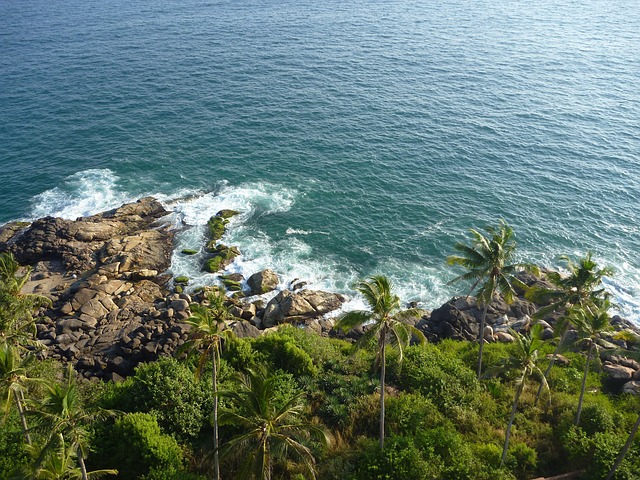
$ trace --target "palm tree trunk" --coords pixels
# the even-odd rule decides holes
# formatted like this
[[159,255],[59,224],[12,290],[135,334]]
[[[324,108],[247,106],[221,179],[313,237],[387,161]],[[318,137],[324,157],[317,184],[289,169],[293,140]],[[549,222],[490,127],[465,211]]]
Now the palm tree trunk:
[[32,443],[27,423],[25,413],[22,404],[23,400],[24,402],[24,397],[21,391],[19,391],[15,398],[19,415],[21,422],[24,436],[28,445],[31,447]]
[[380,436],[379,441],[381,451],[384,447],[384,441],[385,429],[384,425],[385,417],[385,385],[386,363],[386,329],[383,328],[381,335],[382,335],[380,343],[381,345],[381,363],[380,386],[381,391],[380,396]]
[[582,407],[584,395],[586,387],[586,382],[593,349],[595,344],[592,341],[588,351],[588,353],[584,373],[582,382],[581,393],[579,399],[578,407],[575,422],[576,427],[579,423]]
[[214,397],[213,412],[213,437],[214,459],[214,480],[219,480],[220,476],[219,454],[218,451],[219,447],[218,442],[218,406],[217,383],[217,355],[216,344],[212,349],[212,381]]
[[80,448],[78,450],[78,462],[80,467],[82,478],[82,480],[88,480],[88,476],[86,468],[84,461],[83,454]]
[[624,457],[628,451],[640,426],[640,415],[639,415],[625,444],[605,480],[611,480],[617,469],[620,465]]
[[[566,335],[566,331],[561,337],[548,366],[544,373],[543,378],[548,381],[548,377],[552,368],[555,363],[556,355],[558,355]],[[540,382],[540,386],[539,387],[534,401],[534,405],[537,405],[542,392],[544,386],[544,382]]]
[[[482,362],[484,342],[484,331],[485,327],[486,315],[488,307],[488,302],[484,307],[481,319],[480,329],[479,336],[479,352],[477,370],[477,377],[479,380],[481,376],[482,366]],[[493,293],[491,297],[493,299]]]
[[517,387],[516,392],[514,396],[514,401],[512,407],[511,413],[507,428],[506,433],[505,441],[501,458],[501,466],[503,465],[507,454],[511,431],[518,405],[520,396],[524,388],[524,377],[521,384]]
[[264,478],[261,480],[271,480],[272,472],[271,458],[270,457],[269,441],[265,439],[263,446],[263,454],[264,456],[263,461],[264,471],[263,469],[264,474]]

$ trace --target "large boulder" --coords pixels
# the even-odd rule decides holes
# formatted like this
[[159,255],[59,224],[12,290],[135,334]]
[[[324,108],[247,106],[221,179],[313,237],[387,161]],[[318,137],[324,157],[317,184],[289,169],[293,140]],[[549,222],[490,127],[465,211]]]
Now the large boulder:
[[[448,302],[437,309],[432,311],[430,317],[421,322],[419,326],[430,341],[437,341],[446,338],[451,338],[457,340],[477,340],[479,331],[479,323],[473,313],[476,309],[475,305],[472,306],[467,300],[463,301],[459,299],[453,299]],[[456,307],[459,306],[464,309]]]
[[605,362],[603,366],[603,371],[612,379],[618,381],[630,381],[632,378],[635,371],[634,369],[620,365]]
[[343,304],[345,300],[343,296],[331,293],[318,291],[303,290],[299,292],[282,291],[275,296],[266,306],[262,320],[262,324],[264,328],[269,328],[275,325],[286,322],[293,323],[301,323],[310,318],[316,318],[339,308]]
[[2,228],[4,249],[13,253],[19,263],[32,265],[42,261],[58,261],[66,272],[79,274],[102,265],[120,264],[104,270],[114,275],[133,269],[141,269],[145,268],[160,271],[166,270],[170,263],[173,235],[167,228],[159,228],[154,222],[168,213],[157,200],[149,197],[111,211],[75,220],[47,217],[34,221],[28,228],[21,230],[14,225]]
[[279,277],[274,271],[267,269],[254,274],[249,277],[247,281],[247,285],[249,288],[249,295],[260,295],[276,289],[279,283]]

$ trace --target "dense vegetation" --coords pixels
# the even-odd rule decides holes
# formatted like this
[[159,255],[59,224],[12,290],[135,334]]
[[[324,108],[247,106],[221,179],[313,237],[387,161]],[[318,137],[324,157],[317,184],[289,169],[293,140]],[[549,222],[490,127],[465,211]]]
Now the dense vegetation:
[[[436,344],[417,342],[407,345],[413,329],[406,322],[412,312],[397,312],[398,304],[385,278],[379,276],[358,284],[372,310],[348,315],[338,323],[347,329],[371,318],[375,323],[357,344],[321,336],[289,325],[255,339],[237,339],[224,328],[228,313],[219,294],[210,297],[210,309],[193,309],[191,340],[177,358],[167,357],[138,367],[135,374],[120,383],[78,383],[72,370],[52,361],[34,361],[39,352],[33,340],[32,314],[46,300],[20,294],[20,282],[24,280],[11,258],[2,256],[1,271],[0,391],[5,412],[0,431],[0,478],[71,479],[108,475],[121,479],[192,480],[219,477],[224,480],[242,478],[368,480],[470,479],[477,480],[525,479],[582,470],[580,478],[630,480],[640,476],[640,442],[628,434],[636,430],[640,403],[635,396],[614,394],[599,369],[594,347],[598,332],[607,327],[607,299],[594,283],[584,294],[573,284],[565,289],[573,297],[562,297],[564,277],[559,277],[548,304],[560,309],[569,327],[581,333],[573,343],[561,342],[567,362],[551,364],[558,342],[543,342],[536,327],[527,336],[515,333],[515,343],[486,343],[479,361],[479,343],[446,340]],[[503,226],[475,239],[461,252],[481,266],[467,263],[481,295],[510,289],[477,255],[492,252],[492,241],[511,241]],[[571,270],[574,280],[585,271],[580,261]],[[488,250],[476,249],[484,240]]]

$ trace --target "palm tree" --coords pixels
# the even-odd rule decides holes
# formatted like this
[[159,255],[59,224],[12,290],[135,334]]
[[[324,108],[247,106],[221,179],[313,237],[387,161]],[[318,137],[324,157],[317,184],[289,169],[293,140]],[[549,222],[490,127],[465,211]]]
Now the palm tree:
[[2,253],[0,257],[0,343],[27,344],[33,344],[33,338],[35,334],[35,328],[33,314],[38,308],[51,305],[51,300],[44,296],[33,294],[22,294],[21,291],[28,280],[31,270],[28,266],[24,274],[19,275],[20,266],[11,253]]
[[226,322],[234,318],[226,304],[226,298],[223,292],[217,291],[208,296],[209,306],[194,304],[190,306],[192,316],[183,322],[191,326],[190,339],[178,350],[179,355],[185,351],[192,353],[200,351],[196,374],[196,378],[200,378],[209,358],[212,362],[212,384],[214,396],[213,410],[212,414],[213,422],[214,479],[218,480],[220,473],[219,466],[218,409],[218,381],[219,363],[222,346],[222,340],[231,336],[233,331],[226,329]]
[[359,345],[368,345],[373,339],[377,339],[377,349],[376,362],[381,366],[380,377],[380,448],[383,449],[384,444],[386,352],[386,345],[399,348],[399,361],[402,361],[404,347],[408,345],[412,337],[417,338],[423,344],[426,340],[422,332],[406,322],[410,319],[419,316],[419,310],[415,309],[400,311],[400,298],[394,294],[390,281],[384,276],[371,276],[368,281],[359,281],[355,289],[363,295],[370,310],[366,311],[350,311],[341,316],[336,323],[336,328],[348,331],[358,326],[367,325],[367,330],[359,341]]
[[57,445],[60,434],[70,443],[70,447],[77,458],[82,480],[89,480],[84,460],[88,451],[88,434],[87,427],[93,422],[111,416],[114,412],[103,410],[94,411],[84,408],[80,398],[74,372],[70,363],[65,380],[61,383],[45,383],[46,389],[45,397],[40,403],[35,415],[41,420],[39,429],[46,432],[50,435],[43,451],[44,453]]
[[575,425],[579,424],[586,385],[586,381],[593,352],[596,347],[596,341],[602,332],[606,331],[611,329],[608,311],[609,307],[609,302],[605,301],[601,307],[596,308],[588,305],[575,307],[570,314],[572,322],[576,325],[581,339],[585,340],[589,347],[583,377],[577,412],[575,420]]
[[248,371],[239,377],[239,384],[236,390],[224,393],[234,406],[234,410],[226,409],[221,412],[221,422],[244,428],[244,432],[231,439],[225,446],[222,452],[223,456],[232,456],[240,461],[240,470],[238,478],[248,479],[271,480],[273,465],[279,461],[292,460],[301,466],[306,474],[312,479],[316,479],[315,460],[309,447],[302,443],[313,439],[327,445],[330,441],[328,434],[320,425],[300,421],[304,412],[303,393],[283,399],[281,408],[276,404],[277,386],[275,377],[267,374],[264,370],[257,369]]
[[474,282],[469,292],[470,295],[477,287],[476,297],[479,305],[483,306],[478,340],[480,345],[477,369],[477,378],[481,377],[484,340],[484,332],[487,310],[495,294],[499,292],[507,303],[511,303],[517,294],[511,284],[515,283],[522,284],[514,276],[517,271],[522,269],[536,271],[536,267],[528,264],[510,263],[513,259],[516,247],[513,231],[505,222],[501,220],[499,227],[485,227],[488,237],[474,229],[470,229],[472,236],[470,244],[466,244],[459,242],[453,247],[461,254],[449,256],[447,260],[449,265],[458,265],[466,268],[467,272],[453,279],[449,284],[462,280],[473,280]]
[[0,392],[2,392],[2,402],[4,413],[4,420],[8,416],[12,403],[16,405],[20,418],[24,436],[27,444],[31,445],[32,443],[28,426],[26,421],[24,392],[26,388],[26,384],[31,380],[27,376],[27,368],[33,359],[32,355],[29,354],[21,359],[16,346],[8,344],[0,344]]
[[538,360],[538,352],[543,343],[541,339],[542,326],[536,323],[532,328],[529,335],[526,336],[514,331],[511,332],[515,340],[515,348],[511,357],[506,359],[500,369],[508,368],[515,369],[519,371],[511,412],[506,432],[505,441],[501,458],[501,465],[504,464],[508,448],[510,438],[511,430],[522,392],[523,392],[528,378],[535,374],[539,375],[541,378],[542,385],[548,389],[548,384],[537,364]]
[[[566,333],[572,325],[570,317],[567,313],[575,306],[585,306],[590,305],[594,307],[602,306],[608,296],[601,285],[603,277],[614,275],[611,267],[598,268],[597,264],[592,258],[592,253],[588,252],[584,257],[575,262],[566,256],[559,257],[566,263],[569,274],[564,276],[557,272],[548,273],[547,277],[556,288],[552,289],[540,288],[532,288],[527,291],[526,296],[529,300],[539,303],[543,301],[552,301],[549,305],[538,310],[533,318],[543,318],[549,313],[561,310],[566,311],[559,328],[562,332],[559,342],[544,375],[547,378],[555,362],[556,357],[565,346]],[[535,401],[537,404],[541,391],[541,386],[537,393]]]
[[[29,452],[34,459],[35,463],[32,467],[24,470],[19,474],[10,477],[10,480],[78,480],[82,478],[82,473],[75,463],[75,459],[77,455],[76,449],[66,443],[63,435],[57,434],[57,444],[50,449],[44,452],[39,451],[34,447],[29,447]],[[118,470],[98,470],[86,473],[89,479],[98,479],[108,474],[117,474]]]
[[592,257],[592,252],[588,252],[585,256],[574,261],[566,255],[559,258],[565,262],[569,275],[564,275],[558,272],[551,272],[547,274],[547,279],[556,287],[552,289],[540,288],[532,288],[527,291],[526,297],[536,303],[551,302],[550,304],[540,309],[536,314],[537,318],[542,318],[549,313],[561,310],[566,310],[575,305],[593,304],[600,307],[608,296],[602,285],[603,278],[613,276],[614,268],[607,266],[600,269]]
[[632,444],[636,434],[640,426],[640,415],[639,415],[628,437],[626,442],[608,474],[605,480],[611,480],[616,471],[630,448]]

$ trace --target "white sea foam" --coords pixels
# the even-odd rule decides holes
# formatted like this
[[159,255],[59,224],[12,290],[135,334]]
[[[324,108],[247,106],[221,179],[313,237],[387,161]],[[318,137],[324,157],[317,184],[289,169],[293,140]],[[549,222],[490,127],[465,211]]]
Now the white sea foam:
[[[270,268],[279,272],[283,278],[283,289],[287,279],[285,272],[279,270],[283,265],[278,260],[268,236],[253,226],[251,221],[259,216],[289,211],[295,201],[296,191],[264,183],[255,183],[236,186],[225,184],[216,192],[203,193],[165,201],[174,212],[175,224],[187,228],[178,235],[177,249],[172,258],[171,272],[177,275],[185,274],[190,277],[192,286],[213,284],[217,282],[217,275],[199,272],[203,255],[188,256],[181,253],[182,249],[188,248],[201,251],[206,241],[206,224],[210,217],[224,209],[238,210],[239,215],[232,217],[221,242],[239,247],[242,254],[226,272],[241,272],[245,277],[265,268]],[[309,255],[309,247],[303,242],[288,242],[293,256]]]
[[33,206],[29,217],[34,219],[46,216],[53,216],[71,219],[94,214],[114,208],[134,199],[119,189],[118,184],[119,179],[110,169],[92,169],[75,173],[67,178],[62,185],[43,192],[32,199]]
[[307,235],[316,234],[328,236],[329,234],[330,236],[329,232],[310,230],[297,229],[291,228],[287,228],[286,232],[284,232],[288,235]]

